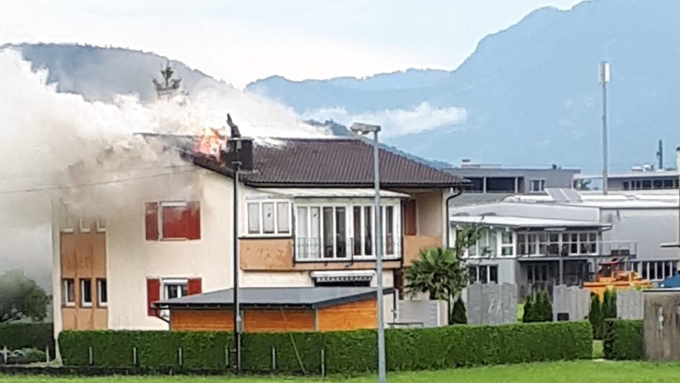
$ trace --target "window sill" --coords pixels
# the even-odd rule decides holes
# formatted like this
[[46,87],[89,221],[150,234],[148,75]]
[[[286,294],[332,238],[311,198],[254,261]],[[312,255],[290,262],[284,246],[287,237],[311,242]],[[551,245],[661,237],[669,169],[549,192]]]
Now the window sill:
[[67,303],[63,304],[62,308],[76,308],[76,304],[74,303]]
[[83,303],[82,305],[81,303],[81,308],[91,308],[93,307],[92,303],[86,303],[88,304]]
[[288,233],[289,234],[248,234],[240,236],[239,239],[249,240],[266,239],[292,239],[292,234]]
[[[342,263],[365,262],[376,262],[377,259],[374,257],[355,257],[353,258],[325,258],[303,259],[295,259],[295,263]],[[383,257],[382,260],[383,262],[398,261],[402,258],[398,256],[390,256],[388,257]]]

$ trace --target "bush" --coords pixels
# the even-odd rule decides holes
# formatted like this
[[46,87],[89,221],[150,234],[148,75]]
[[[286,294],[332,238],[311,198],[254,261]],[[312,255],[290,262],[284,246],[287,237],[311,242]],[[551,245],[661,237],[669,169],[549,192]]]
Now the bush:
[[551,322],[553,319],[552,304],[547,292],[542,290],[537,293],[535,299],[530,295],[526,298],[524,310],[523,323],[541,322]]
[[10,352],[8,356],[8,364],[29,364],[33,363],[46,362],[46,355],[45,351],[37,349],[31,348],[25,348],[16,350]]
[[[386,334],[387,369],[391,371],[416,371],[468,366],[555,360],[589,359],[592,353],[592,334],[589,322],[561,322],[557,323],[518,324],[495,326],[452,326],[435,328],[389,329]],[[148,368],[169,367],[179,368],[178,348],[183,347],[184,368],[217,370],[225,368],[225,348],[231,348],[231,333],[203,332],[105,331],[65,331],[59,339],[64,364],[70,366],[89,366],[89,348],[93,353],[93,364],[97,366],[120,367],[133,366],[132,349],[137,346],[139,366]],[[272,347],[276,348],[276,374],[318,374],[321,370],[323,353],[325,372],[333,374],[360,374],[377,370],[377,335],[373,329],[341,332],[315,333],[245,333],[243,339],[243,369],[252,373],[272,373]]]
[[604,353],[606,359],[619,360],[641,360],[645,358],[643,330],[643,320],[625,320],[611,319],[606,321],[604,339]]
[[55,356],[54,352],[55,346],[52,323],[16,323],[14,324],[4,324],[0,325],[0,349],[6,347],[11,350],[31,348],[38,349],[43,351],[49,347],[51,356]]
[[590,322],[593,329],[593,334],[594,338],[599,340],[603,339],[604,327],[604,316],[600,299],[598,294],[593,294],[591,298],[590,312],[588,318]]
[[455,324],[467,324],[466,308],[461,296],[460,296],[455,302],[453,306],[450,323]]
[[604,294],[602,305],[602,312],[604,320],[609,319],[617,319],[616,294],[615,290],[607,289]]

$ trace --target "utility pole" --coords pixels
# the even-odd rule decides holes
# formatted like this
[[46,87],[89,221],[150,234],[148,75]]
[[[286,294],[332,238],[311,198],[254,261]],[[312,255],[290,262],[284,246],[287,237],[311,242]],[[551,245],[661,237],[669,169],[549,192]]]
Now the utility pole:
[[664,170],[663,155],[663,140],[659,140],[658,145],[657,157],[658,161],[658,170]]
[[238,196],[240,177],[240,170],[242,163],[240,158],[240,154],[242,147],[241,134],[236,124],[234,124],[229,114],[227,116],[227,123],[231,129],[231,135],[230,140],[235,141],[233,148],[234,152],[234,158],[232,165],[234,171],[233,190],[233,301],[234,311],[233,318],[235,358],[234,363],[234,371],[237,375],[241,373],[242,362],[241,347],[242,320],[241,316],[239,297],[239,275],[240,265],[239,242],[238,238],[239,234],[239,222],[238,207],[239,203]]
[[603,166],[602,172],[603,192],[604,195],[608,194],[608,144],[607,121],[607,85],[610,81],[610,65],[608,61],[603,61],[600,66],[600,82],[602,86],[602,144]]

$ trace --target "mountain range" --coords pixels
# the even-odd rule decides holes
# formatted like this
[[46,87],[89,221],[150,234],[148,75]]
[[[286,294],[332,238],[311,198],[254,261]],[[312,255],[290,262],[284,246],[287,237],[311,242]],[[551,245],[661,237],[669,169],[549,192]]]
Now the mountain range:
[[[611,169],[621,171],[643,163],[654,163],[658,139],[664,139],[667,152],[680,144],[680,73],[676,67],[680,54],[680,3],[676,0],[597,0],[581,3],[567,11],[550,8],[537,9],[512,27],[484,38],[466,61],[453,71],[415,70],[378,75],[362,79],[340,78],[325,80],[292,81],[276,76],[248,84],[248,91],[268,96],[294,108],[298,113],[322,119],[338,115],[348,121],[375,116],[376,121],[398,124],[399,119],[385,117],[416,110],[425,103],[431,113],[455,107],[464,110],[463,118],[451,118],[450,122],[438,120],[431,126],[414,127],[404,133],[386,137],[387,142],[414,154],[454,162],[464,158],[513,166],[545,166],[557,164],[593,172],[599,168],[601,155],[601,88],[598,71],[599,63],[604,60],[611,62],[612,80],[608,87],[610,162]],[[386,134],[392,126],[383,126]]]
[[[583,2],[566,11],[550,8],[536,10],[511,27],[485,37],[465,62],[453,71],[414,69],[362,78],[343,77],[326,80],[291,81],[278,75],[250,83],[245,91],[274,99],[290,107],[303,117],[327,126],[337,134],[347,134],[345,127],[355,121],[380,123],[383,127],[383,142],[413,155],[441,161],[432,163],[441,166],[465,159],[485,163],[498,163],[508,166],[550,166],[554,164],[587,172],[598,172],[601,159],[601,86],[598,81],[598,66],[603,59],[612,63],[612,80],[608,88],[610,170],[620,171],[645,163],[654,163],[658,140],[664,139],[668,159],[672,150],[680,144],[680,72],[675,68],[680,55],[680,0],[595,0]],[[34,67],[49,69],[49,82],[56,82],[60,91],[82,94],[88,100],[109,101],[117,94],[136,93],[143,102],[156,97],[150,81],[167,59],[156,54],[125,49],[57,44],[24,44],[17,46]],[[170,61],[190,93],[205,87],[232,87],[178,61]],[[674,165],[669,159],[664,166]]]

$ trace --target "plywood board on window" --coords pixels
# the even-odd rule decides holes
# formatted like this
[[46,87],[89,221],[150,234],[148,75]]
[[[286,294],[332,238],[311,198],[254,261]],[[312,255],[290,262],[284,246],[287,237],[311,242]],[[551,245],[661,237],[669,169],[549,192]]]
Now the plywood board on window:
[[266,271],[275,270],[293,270],[293,245],[292,239],[240,239],[240,264],[242,270],[262,270]]
[[442,246],[442,236],[404,236],[404,252],[403,250],[404,265],[409,266],[414,260],[418,258],[421,250],[423,249]]
[[61,234],[60,239],[62,278],[106,278],[106,240],[105,233],[89,232],[91,233],[83,233]]

